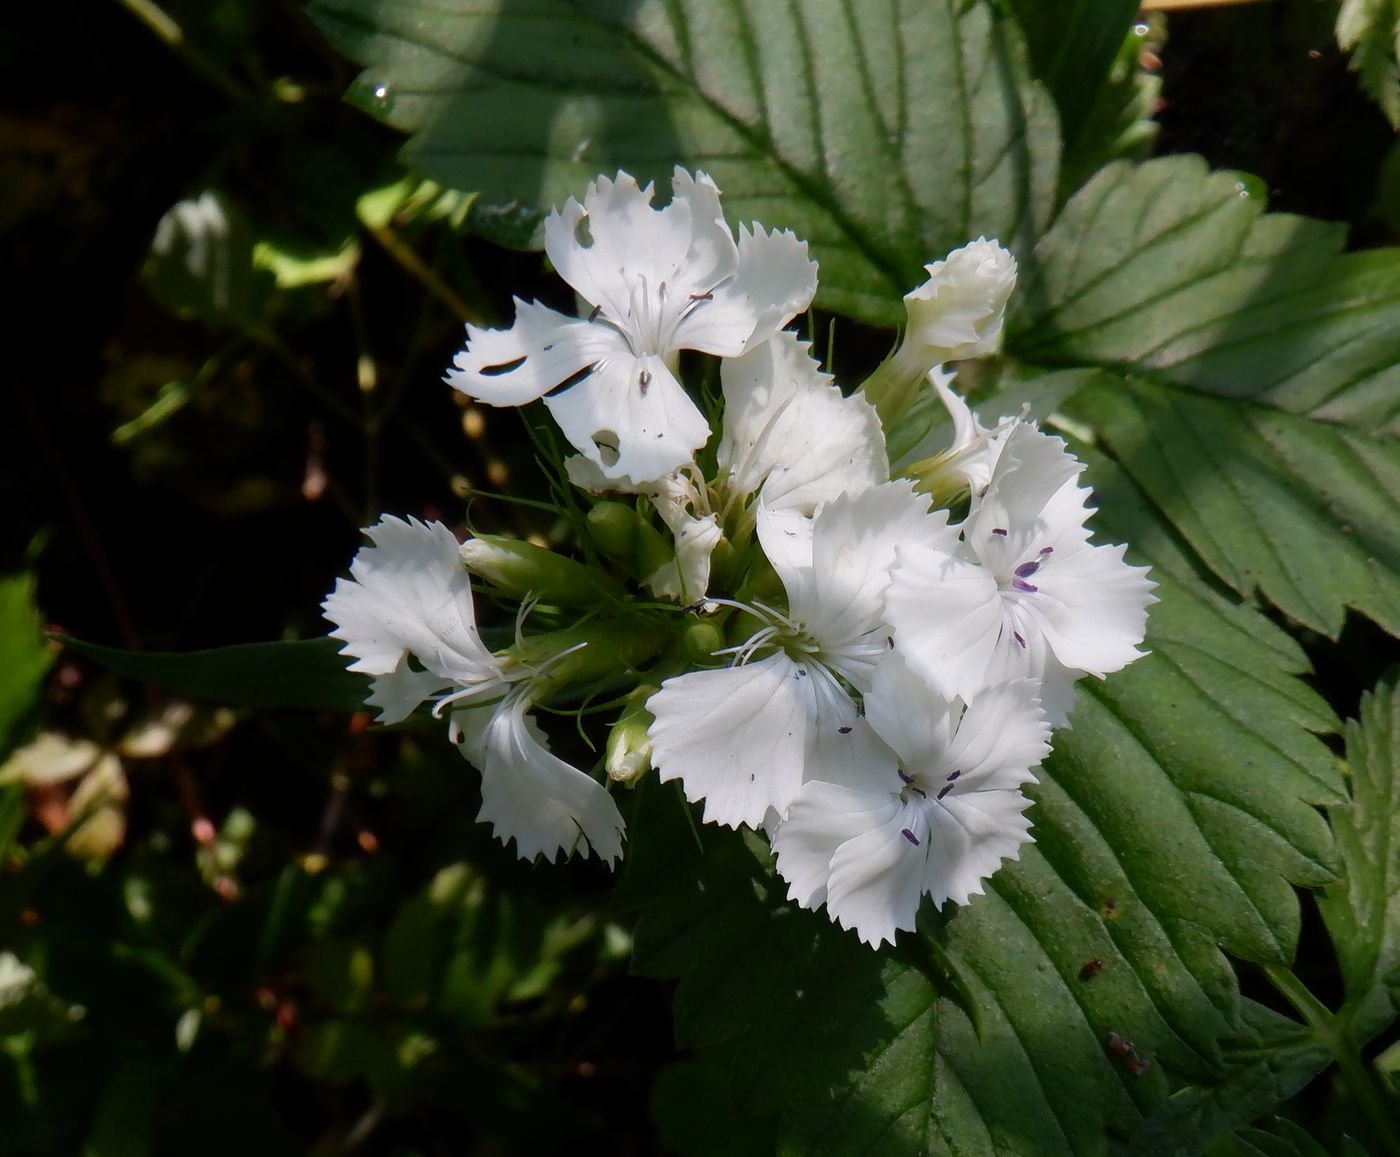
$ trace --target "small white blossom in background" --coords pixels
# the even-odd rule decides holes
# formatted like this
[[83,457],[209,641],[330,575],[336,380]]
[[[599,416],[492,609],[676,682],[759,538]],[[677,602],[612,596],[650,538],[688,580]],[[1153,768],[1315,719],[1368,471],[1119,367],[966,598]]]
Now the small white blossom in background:
[[[1124,546],[1093,543],[1083,469],[1062,440],[1015,415],[983,427],[942,364],[994,352],[1017,273],[1013,255],[983,237],[927,266],[929,280],[904,298],[909,321],[900,345],[856,393],[844,393],[787,324],[813,301],[817,273],[801,240],[756,226],[731,232],[709,177],[676,169],[667,206],[625,173],[599,178],[546,221],[546,252],[588,308],[580,318],[521,301],[511,330],[473,328],[447,381],[480,402],[515,406],[542,399],[577,454],[553,465],[585,514],[578,558],[488,534],[459,543],[447,526],[385,516],[323,606],[384,723],[399,723],[427,707],[481,776],[481,818],[525,859],[592,852],[611,865],[623,854],[624,821],[614,797],[652,773],[677,785],[710,823],[764,830],[795,904],[819,910],[876,948],[915,928],[921,902],[968,904],[1032,838],[1031,786],[1085,674],[1102,678],[1140,657],[1153,584],[1124,558]],[[952,443],[892,480],[884,433],[923,390],[940,399],[953,420]],[[586,768],[553,755],[539,708],[583,730],[599,710],[612,728]],[[718,412],[708,421],[679,367],[683,348],[718,359]],[[489,648],[477,627],[474,586],[517,611],[512,645]]]

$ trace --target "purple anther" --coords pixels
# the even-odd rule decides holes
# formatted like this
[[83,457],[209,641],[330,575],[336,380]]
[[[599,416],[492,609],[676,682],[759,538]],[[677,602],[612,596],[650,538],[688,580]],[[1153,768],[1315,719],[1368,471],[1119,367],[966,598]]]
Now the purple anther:
[[895,643],[893,636],[887,636],[886,641],[889,649],[894,649]]
[[1019,577],[1015,577],[1012,581],[1012,585],[1014,589],[1025,592],[1034,592],[1038,591],[1038,587],[1025,581]]
[[1014,570],[1015,576],[1024,577],[1034,574],[1039,570],[1040,563],[1037,559],[1020,564]]
[[843,735],[849,734],[852,730],[852,726],[842,726],[838,728],[838,732]]
[[588,317],[589,322],[595,321],[602,309],[602,305],[595,305],[592,309]]
[[1006,528],[993,528],[992,533],[1003,537],[1007,536],[1009,532]]
[[961,770],[955,770],[946,777],[949,783],[958,779],[961,774]]
[[1044,555],[1053,553],[1054,548],[1050,546],[1046,546],[1039,549],[1039,554]]
[[1026,642],[1022,635],[1018,632],[1013,632],[1013,637],[1023,650],[1026,648]]
[[912,783],[912,777],[907,774],[902,768],[897,769],[897,773],[903,782],[907,785]]
[[912,845],[917,847],[920,845],[920,841],[910,829],[902,829],[901,833]]
[[946,784],[937,794],[936,799],[941,800],[949,793],[953,790],[954,786],[953,784]]

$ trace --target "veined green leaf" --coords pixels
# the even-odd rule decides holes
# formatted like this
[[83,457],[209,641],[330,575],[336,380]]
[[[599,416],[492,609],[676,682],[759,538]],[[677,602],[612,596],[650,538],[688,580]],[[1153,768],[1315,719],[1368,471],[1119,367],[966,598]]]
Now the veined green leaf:
[[[1143,1123],[1127,1150],[1143,1157],[1193,1157],[1203,1151],[1205,1140],[1225,1136],[1288,1100],[1331,1063],[1332,1057],[1308,1027],[1248,999],[1242,1003],[1241,1031],[1224,1043],[1226,1066],[1222,1077],[1213,1084],[1189,1086],[1179,1092]],[[1241,1157],[1263,1154],[1281,1157],[1291,1150],[1270,1148],[1260,1130],[1250,1129],[1234,1140],[1233,1149]]]
[[1346,724],[1347,757],[1352,793],[1350,805],[1331,808],[1329,812],[1346,869],[1343,881],[1325,891],[1318,901],[1340,963],[1346,996],[1339,1014],[1355,1046],[1362,1046],[1400,1016],[1400,698],[1396,694],[1396,677],[1393,673],[1362,699],[1359,719]]
[[[732,1138],[764,1129],[789,1153],[1100,1154],[1146,1127],[1181,1085],[1225,1093],[1190,1121],[1191,1152],[1277,1102],[1257,1103],[1263,1086],[1276,1091],[1321,1069],[1290,1020],[1287,1056],[1272,1037],[1261,1043],[1224,952],[1271,963],[1291,960],[1300,922],[1293,884],[1317,885],[1336,878],[1331,833],[1315,807],[1344,797],[1336,759],[1312,733],[1337,726],[1325,702],[1295,677],[1307,664],[1293,640],[1262,616],[1211,591],[1132,481],[1107,460],[1093,459],[1088,476],[1100,498],[1100,537],[1131,540],[1161,585],[1149,619],[1149,657],[1104,681],[1085,680],[1071,730],[1061,730],[1033,795],[1034,844],[990,879],[985,896],[927,922],[890,951],[874,953],[818,915],[793,910],[766,861],[726,834],[703,829],[704,857],[663,821],[680,807],[662,791],[642,801],[652,812],[632,823],[631,889],[670,879],[639,925],[636,963],[647,973],[681,976],[676,1001],[677,1040],[697,1052],[695,1066],[663,1084],[658,1108],[670,1142],[686,1153],[727,1152]],[[1245,1045],[1267,1052],[1238,1093],[1228,1091]],[[1234,1097],[1255,1107],[1242,1119]]]
[[438,182],[481,193],[473,210],[477,223],[526,213],[531,224],[597,175],[621,168],[666,187],[674,163],[707,169],[724,191],[731,220],[788,227],[810,242],[821,267],[821,305],[886,325],[902,321],[901,296],[923,279],[921,266],[982,233],[1027,252],[1049,216],[1055,199],[1058,136],[1052,100],[1030,80],[1017,29],[985,4],[948,0],[897,0],[875,5],[846,0],[811,0],[798,6],[769,0],[609,3],[604,0],[484,0],[452,8],[415,1],[390,5],[367,0],[313,0],[308,12],[337,47],[366,66],[350,94],[360,105],[412,135],[405,159]]
[[1051,91],[1058,107],[1067,149],[1072,149],[1079,139],[1141,6],[1137,0],[1011,0],[1011,8],[1024,32],[1034,73]]
[[1018,290],[1019,308],[1009,341],[1017,356],[1034,363],[1115,365],[1188,390],[1287,411],[1376,433],[1400,433],[1400,330],[1393,321],[1400,304],[1400,249],[1341,254],[1345,227],[1287,214],[1265,214],[1246,177],[1226,172],[1209,173],[1199,157],[1167,157],[1140,165],[1112,164],[1074,197],[1036,249],[1033,271]]
[[1074,197],[1039,247],[1007,345],[1016,356],[1039,365],[1093,365],[1108,372],[1077,395],[1073,408],[1216,574],[1241,595],[1259,591],[1293,619],[1335,637],[1347,607],[1354,607],[1400,634],[1400,547],[1394,514],[1400,499],[1400,439],[1400,383],[1400,249],[1341,254],[1341,228],[1286,214],[1266,214],[1243,180],[1226,173],[1207,174],[1199,159],[1172,157],[1137,166],[1112,165]]
[[318,710],[362,711],[369,690],[367,677],[347,671],[347,660],[338,653],[342,644],[331,638],[235,645],[196,652],[136,652],[101,646],[64,636],[56,636],[63,645],[117,673],[180,695],[249,708],[296,708]]

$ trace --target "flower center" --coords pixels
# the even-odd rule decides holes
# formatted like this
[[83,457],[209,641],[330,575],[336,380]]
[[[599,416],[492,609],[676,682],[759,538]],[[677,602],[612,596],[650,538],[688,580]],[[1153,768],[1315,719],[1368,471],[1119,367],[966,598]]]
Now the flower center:
[[640,276],[629,286],[626,318],[616,319],[611,317],[599,306],[595,306],[588,319],[612,329],[622,338],[632,356],[639,358],[648,355],[666,357],[678,350],[677,331],[683,322],[697,309],[713,299],[715,291],[682,295],[669,288],[666,281],[660,281],[653,291],[645,276]]

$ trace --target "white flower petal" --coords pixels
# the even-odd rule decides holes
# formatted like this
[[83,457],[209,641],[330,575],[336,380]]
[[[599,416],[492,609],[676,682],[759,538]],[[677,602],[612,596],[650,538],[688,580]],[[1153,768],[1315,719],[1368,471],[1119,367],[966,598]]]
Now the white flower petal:
[[1037,593],[1022,600],[1023,612],[1035,621],[1050,650],[1061,665],[1102,677],[1123,667],[1143,654],[1138,648],[1145,635],[1147,605],[1157,600],[1149,593],[1156,585],[1146,578],[1147,568],[1129,566],[1123,559],[1125,546],[1084,546],[1066,553],[1058,553],[1034,577]]
[[751,229],[740,226],[737,268],[732,278],[713,287],[709,299],[695,301],[676,328],[676,345],[724,357],[734,357],[770,338],[796,315],[806,310],[814,297],[817,284],[817,264],[809,259],[807,243],[788,231],[769,232],[756,225]]
[[429,671],[414,671],[406,654],[397,669],[389,674],[378,676],[371,680],[371,691],[366,701],[368,706],[379,709],[378,722],[389,725],[400,722],[407,718],[423,703],[451,689],[452,683],[441,676]]
[[972,896],[983,894],[983,882],[994,873],[1005,859],[1018,860],[1021,846],[1031,841],[1029,820],[1023,815],[1031,800],[1018,790],[998,789],[951,795],[926,809],[929,824],[927,861],[924,870],[923,889],[940,909],[948,899],[959,905],[968,903]]
[[508,696],[490,713],[483,729],[476,731],[484,710],[464,713],[473,719],[462,728],[463,753],[478,762],[482,773],[480,821],[492,823],[494,834],[505,844],[514,838],[519,856],[529,860],[541,855],[552,862],[561,851],[567,855],[576,849],[595,853],[611,866],[621,855],[624,822],[611,796],[596,780],[549,753],[541,732],[526,715],[523,695]]
[[714,514],[698,518],[687,515],[667,518],[663,512],[663,517],[672,530],[675,544],[675,558],[644,579],[644,583],[657,595],[675,600],[686,607],[704,599],[709,585],[711,556],[723,533]]
[[958,722],[955,733],[942,758],[961,773],[954,794],[961,794],[967,790],[1015,789],[1035,779],[1031,771],[1050,755],[1049,730],[1039,699],[1039,682],[1032,679],[1022,679],[987,688],[975,696]]
[[731,493],[748,496],[763,488],[763,502],[771,508],[791,508],[811,515],[820,504],[847,492],[857,493],[888,480],[888,466],[883,435],[876,410],[861,396],[844,397],[828,375],[822,373],[810,353],[810,345],[785,330],[741,356],[723,361],[720,372],[725,401],[723,437],[717,452],[717,463]]
[[788,897],[804,908],[815,909],[825,903],[832,859],[840,845],[864,833],[882,826],[902,810],[897,798],[889,792],[861,790],[820,781],[809,781],[802,786],[774,835],[773,844],[778,872],[789,884]]
[[639,188],[634,178],[620,171],[615,179],[600,177],[589,185],[582,205],[572,198],[545,222],[545,249],[556,270],[590,305],[599,306],[613,322],[625,328],[641,323],[639,297],[661,295],[663,283],[671,300],[683,306],[691,292],[705,292],[732,273],[738,261],[734,240],[720,213],[717,190],[706,174],[691,175],[677,168],[671,203],[659,209],[652,208],[653,187]]
[[1016,282],[1017,268],[1014,257],[993,240],[980,238],[925,267],[930,279],[904,297],[908,320],[905,345],[922,351],[927,364],[983,356],[994,348],[1003,324],[1006,306]]
[[983,544],[1000,545],[1013,554],[1028,548],[1031,535],[1041,544],[1058,545],[1060,541],[1082,541],[1088,537],[1082,526],[1090,512],[1086,503],[1089,492],[1076,484],[1084,465],[1070,453],[1062,439],[1043,433],[1028,423],[1017,423],[1006,437],[986,491],[975,496],[964,529],[964,537],[986,565],[998,569],[998,558],[988,555]]
[[839,667],[843,675],[858,678],[868,664],[856,655],[868,642],[867,635],[881,630],[884,619],[884,595],[897,548],[903,543],[933,540],[951,544],[955,533],[946,527],[946,511],[928,512],[926,497],[916,494],[908,481],[886,483],[855,495],[846,494],[826,504],[810,522],[811,550],[809,563],[802,542],[802,526],[790,512],[773,511],[760,504],[756,525],[761,544],[783,583],[789,598],[789,618],[821,643],[823,660],[834,662],[848,649],[854,668]]
[[509,330],[487,330],[467,325],[468,343],[454,358],[454,368],[444,378],[454,388],[475,399],[496,406],[517,406],[532,402],[602,359],[627,351],[617,333],[516,298],[516,323]]
[[896,930],[913,931],[925,879],[925,851],[929,842],[916,805],[906,804],[882,823],[841,844],[832,856],[826,899],[827,912],[844,928],[855,931],[861,940],[873,947],[895,940]]
[[896,646],[920,676],[944,696],[970,699],[985,683],[1004,625],[1004,612],[996,580],[988,570],[967,559],[939,550],[916,545],[901,548],[886,597],[887,615],[895,631]]
[[357,659],[349,669],[387,677],[399,671],[406,654],[412,654],[426,670],[448,682],[463,686],[495,678],[500,669],[477,635],[468,575],[460,560],[457,539],[445,525],[384,516],[380,523],[363,531],[374,545],[361,548],[351,565],[351,579],[341,579],[322,605],[325,617],[337,625],[331,636],[346,643],[341,652]]
[[870,689],[864,698],[865,716],[870,726],[904,763],[925,764],[932,754],[949,750],[962,708],[962,702],[937,693],[913,669],[905,656],[896,650],[883,658],[875,670]]
[[634,487],[657,480],[690,462],[695,451],[707,441],[711,432],[703,416],[660,357],[649,355],[637,358],[619,357],[598,364],[588,379],[571,388],[546,397],[545,402],[571,444],[596,465],[603,476]]
[[681,779],[687,800],[705,802],[704,820],[728,826],[760,826],[769,808],[783,812],[801,784],[809,723],[807,712],[808,692],[793,660],[781,652],[744,666],[692,672],[666,680],[646,704],[655,721],[650,728],[654,763],[662,781]]

